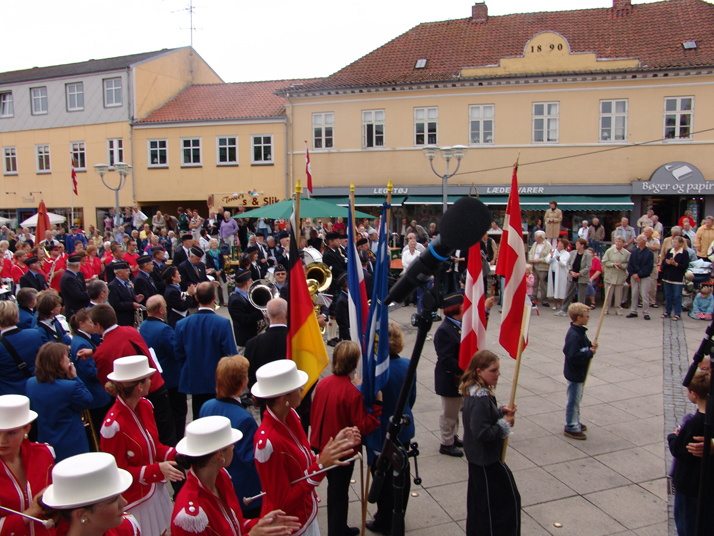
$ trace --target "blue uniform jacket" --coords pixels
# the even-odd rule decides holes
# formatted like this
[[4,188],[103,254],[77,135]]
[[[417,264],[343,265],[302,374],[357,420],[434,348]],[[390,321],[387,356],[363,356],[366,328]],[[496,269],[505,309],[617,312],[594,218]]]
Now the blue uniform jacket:
[[78,377],[73,380],[58,379],[51,383],[39,383],[35,377],[28,379],[26,389],[31,408],[38,413],[38,442],[50,444],[54,448],[56,455],[55,463],[75,455],[89,452],[87,437],[84,430],[81,415],[82,410],[87,409],[94,399],[82,381]]
[[55,328],[54,336],[51,332],[50,328],[40,322],[37,322],[36,331],[39,333],[42,340],[42,344],[49,342],[61,342],[67,345],[71,345],[71,339],[57,319],[53,319],[52,323]]
[[183,365],[179,385],[179,391],[188,394],[203,394],[216,393],[215,376],[218,361],[223,357],[237,354],[237,349],[230,321],[206,309],[202,309],[196,314],[180,320],[176,325],[174,351],[176,359]]
[[107,406],[111,401],[111,397],[106,391],[97,377],[97,371],[95,362],[93,356],[86,359],[76,359],[77,351],[81,349],[89,349],[94,350],[97,346],[83,333],[79,332],[73,336],[71,343],[71,352],[70,356],[76,368],[77,374],[93,397],[93,401],[88,407],[88,409],[97,409]]
[[177,361],[174,353],[175,335],[174,329],[158,318],[148,317],[140,326],[139,332],[149,348],[153,348],[163,370],[162,375],[167,389],[178,387],[181,374],[182,364]]
[[[227,417],[231,422],[231,427],[240,430],[243,434],[243,438],[235,444],[233,459],[230,465],[226,468],[232,479],[233,486],[238,497],[249,497],[257,495],[261,490],[261,484],[254,460],[254,436],[258,428],[256,421],[246,409],[236,399],[213,399],[205,402],[200,411],[200,417],[218,415]],[[246,510],[262,507],[262,499],[258,499],[247,506],[240,500],[241,510]]]
[[[17,352],[20,357],[27,365],[30,372],[34,375],[35,359],[38,352],[43,343],[39,333],[35,330],[22,330],[18,328],[14,328],[7,331],[3,334]],[[13,394],[25,395],[25,385],[28,377],[20,370],[3,344],[0,344],[0,395]]]
[[21,329],[32,329],[36,328],[37,324],[36,316],[37,316],[35,311],[32,311],[23,307],[18,307],[19,313],[19,321],[17,327]]

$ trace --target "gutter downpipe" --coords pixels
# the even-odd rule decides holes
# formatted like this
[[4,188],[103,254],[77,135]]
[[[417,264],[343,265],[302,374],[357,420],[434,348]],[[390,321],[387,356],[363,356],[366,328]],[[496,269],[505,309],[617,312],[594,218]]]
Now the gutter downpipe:
[[[292,116],[293,110],[289,92],[285,94],[289,105],[290,114],[286,114],[286,120],[285,131],[286,139],[285,158],[286,158],[285,197],[286,201],[291,198],[293,189],[293,155],[291,150],[290,152],[288,143],[292,141],[293,135],[293,127]],[[290,123],[289,138],[288,137],[288,122]],[[290,157],[289,161],[289,173],[288,171],[288,156]],[[288,172],[290,177],[288,179]]]
[[[129,116],[130,136],[131,158],[131,172],[132,180],[131,178],[132,196],[132,206],[136,205],[135,192],[134,169],[134,151],[133,128],[134,115],[133,110],[134,102],[131,96],[133,92],[127,91],[127,93],[129,100]],[[130,87],[134,89],[135,79],[133,75],[133,68],[127,68],[127,75],[130,80]]]

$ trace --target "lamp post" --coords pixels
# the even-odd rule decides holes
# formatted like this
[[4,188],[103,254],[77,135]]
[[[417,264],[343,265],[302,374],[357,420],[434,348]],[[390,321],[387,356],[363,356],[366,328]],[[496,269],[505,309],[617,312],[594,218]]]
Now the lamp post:
[[104,185],[109,189],[114,191],[115,195],[115,216],[114,221],[115,227],[119,227],[119,192],[124,186],[126,182],[126,179],[130,171],[132,166],[123,162],[114,163],[114,168],[118,173],[120,177],[119,183],[117,187],[110,186],[105,180],[105,176],[110,169],[106,164],[96,164],[94,167],[95,171],[100,177]]
[[[445,213],[448,207],[448,195],[447,193],[448,179],[455,175],[458,171],[461,161],[465,155],[466,146],[460,145],[456,145],[451,147],[443,147],[439,148],[435,146],[427,146],[423,149],[425,157],[430,161],[431,169],[436,175],[442,179],[442,195],[443,213]],[[443,175],[437,172],[434,166],[433,162],[439,152],[446,163],[446,171]],[[449,172],[450,166],[450,162],[454,157],[457,161],[457,165],[452,173]]]

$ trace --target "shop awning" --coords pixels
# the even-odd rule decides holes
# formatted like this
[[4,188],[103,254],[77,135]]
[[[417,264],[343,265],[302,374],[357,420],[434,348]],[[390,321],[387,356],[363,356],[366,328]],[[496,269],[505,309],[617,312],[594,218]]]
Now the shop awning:
[[[418,205],[422,204],[433,205],[441,205],[443,201],[442,196],[422,196],[414,195],[408,197],[404,203],[406,205]],[[508,200],[508,196],[481,196],[477,198],[486,205],[506,205]],[[448,195],[448,204],[450,205],[462,197],[467,197],[464,195]]]
[[[355,196],[355,207],[381,207],[386,200],[386,196]],[[349,202],[349,196],[320,196],[315,198],[317,199],[341,206],[348,206]],[[402,194],[402,196],[392,196],[392,206],[402,206],[405,198]]]
[[546,196],[522,196],[520,199],[521,210],[545,210],[549,208],[549,202],[554,199],[561,210],[572,211],[592,210],[603,211],[627,211],[631,209],[633,204],[629,196],[554,196],[550,197]]

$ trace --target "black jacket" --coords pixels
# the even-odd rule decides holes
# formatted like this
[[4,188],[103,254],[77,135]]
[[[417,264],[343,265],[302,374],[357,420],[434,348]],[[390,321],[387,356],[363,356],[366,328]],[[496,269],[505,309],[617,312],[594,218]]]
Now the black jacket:
[[175,286],[168,284],[164,292],[164,296],[167,306],[167,323],[171,328],[175,328],[177,322],[187,316],[178,313],[188,312],[189,306],[193,306],[194,302],[194,298],[188,298],[185,300],[181,298],[181,291]]
[[126,287],[120,279],[116,278],[108,285],[109,293],[109,297],[108,301],[115,311],[118,325],[125,326],[134,326],[134,310],[135,294],[133,290]]
[[151,273],[152,278],[159,294],[163,295],[166,289],[166,284],[162,279],[161,275],[166,266],[166,264],[160,265],[155,262],[153,264],[153,269]]
[[589,363],[594,354],[590,348],[592,345],[586,334],[587,330],[584,326],[578,326],[571,322],[571,326],[566,335],[563,351],[565,355],[564,374],[566,380],[576,383],[582,383],[586,380]]
[[159,293],[158,289],[155,284],[151,276],[147,276],[141,269],[137,274],[134,283],[134,288],[135,294],[139,294],[143,295],[143,299],[140,303],[145,306],[149,298]]
[[372,299],[373,285],[373,275],[367,269],[363,268],[364,279],[365,285],[367,301]]
[[636,248],[631,253],[627,267],[627,271],[630,276],[636,274],[641,278],[649,277],[653,269],[654,261],[654,254],[649,248],[645,247],[644,249]]
[[350,331],[349,306],[349,299],[347,291],[340,291],[335,301],[335,317],[338,325],[339,333],[339,338],[342,340],[351,340]]
[[19,282],[20,288],[35,288],[38,292],[46,289],[48,285],[45,275],[41,273],[36,274],[30,271],[29,271],[20,278]]
[[323,254],[323,263],[328,266],[332,273],[332,282],[331,289],[334,295],[340,290],[335,288],[337,280],[341,274],[347,271],[347,267],[345,259],[341,254],[339,248],[333,251],[329,248],[326,248]]
[[258,322],[264,318],[264,314],[261,310],[257,309],[245,298],[240,293],[236,291],[229,296],[228,310],[231,317],[237,346],[241,347],[245,347],[248,341],[257,335],[258,331]]
[[173,266],[179,267],[181,263],[188,260],[188,256],[185,251],[182,245],[180,243],[174,250],[173,262]]
[[458,383],[463,372],[459,366],[459,356],[461,337],[461,330],[450,318],[446,316],[434,335],[434,345],[437,356],[437,362],[435,368],[435,391],[437,395],[444,397],[461,397],[458,388]]
[[263,333],[248,340],[245,346],[245,356],[250,363],[248,375],[248,386],[251,387],[256,382],[256,378],[255,374],[258,368],[268,363],[287,357],[287,342],[288,328],[285,326],[277,326],[275,327],[270,327]]
[[67,269],[63,274],[60,280],[60,287],[65,309],[64,315],[68,319],[80,309],[88,306],[90,301],[86,288],[84,278],[84,274],[80,271],[77,275]]
[[202,282],[208,281],[205,264],[200,261],[197,265],[193,265],[190,260],[186,260],[177,267],[181,276],[181,290],[186,291],[190,285],[194,284],[197,285]]

